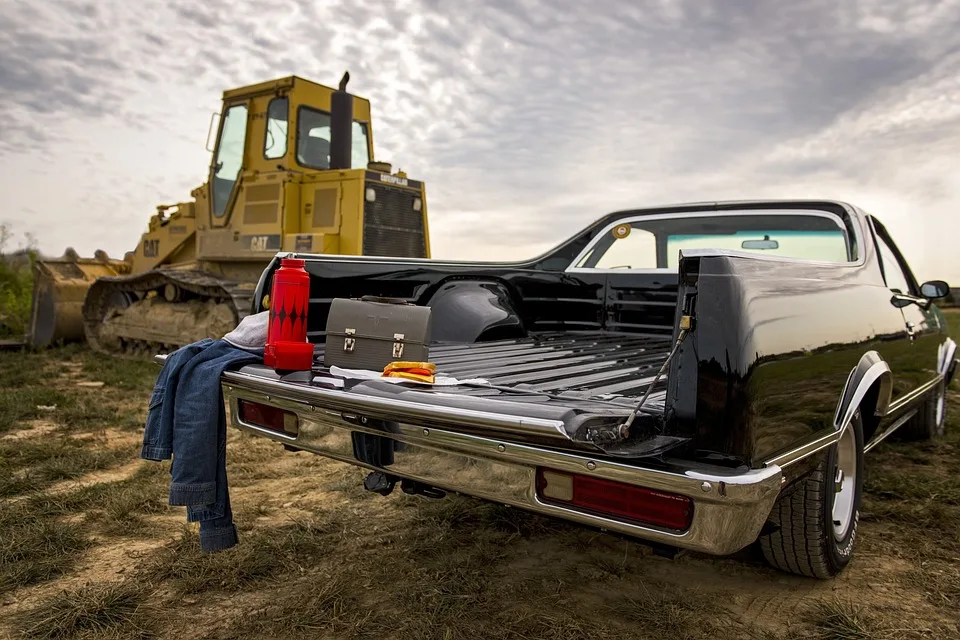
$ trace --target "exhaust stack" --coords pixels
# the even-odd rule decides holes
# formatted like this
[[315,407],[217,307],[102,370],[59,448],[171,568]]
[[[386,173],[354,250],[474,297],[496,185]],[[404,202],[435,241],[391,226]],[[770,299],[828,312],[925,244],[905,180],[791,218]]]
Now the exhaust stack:
[[349,80],[349,72],[346,72],[340,82],[338,90],[331,95],[331,115],[330,168],[335,170],[351,168],[352,156],[353,96],[346,91],[346,86]]

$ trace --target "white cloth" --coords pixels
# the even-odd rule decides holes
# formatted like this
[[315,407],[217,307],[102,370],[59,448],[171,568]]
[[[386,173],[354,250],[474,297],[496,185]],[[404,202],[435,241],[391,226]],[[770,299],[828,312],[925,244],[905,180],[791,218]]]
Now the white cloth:
[[269,311],[264,311],[259,313],[248,315],[241,320],[237,327],[225,335],[223,339],[236,347],[247,350],[257,350],[265,347],[269,317]]
[[459,384],[489,384],[489,381],[479,378],[460,380],[449,376],[437,375],[434,376],[434,383],[426,382],[404,378],[383,377],[381,372],[368,370],[344,369],[333,365],[330,369],[330,373],[335,376],[348,379],[374,380],[380,380],[392,383],[409,383],[430,386],[455,386]]

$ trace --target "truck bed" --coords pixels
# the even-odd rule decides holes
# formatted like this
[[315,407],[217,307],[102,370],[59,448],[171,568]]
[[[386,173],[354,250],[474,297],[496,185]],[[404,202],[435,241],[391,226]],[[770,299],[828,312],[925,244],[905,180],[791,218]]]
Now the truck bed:
[[[672,341],[664,338],[594,332],[579,334],[545,334],[531,338],[465,345],[438,345],[431,350],[431,358],[443,372],[458,378],[480,377],[489,380],[492,385],[509,387],[552,394],[565,394],[585,398],[610,398],[637,399],[644,394],[668,355]],[[657,386],[662,387],[664,380],[660,379]]]
[[[448,387],[404,386],[416,393],[468,396],[522,403],[538,402],[565,408],[580,409],[616,406],[618,414],[633,407],[648,389],[669,353],[671,341],[666,338],[602,332],[541,333],[527,338],[468,344],[433,344],[430,349],[430,360],[437,365],[437,373],[463,380],[481,378],[490,384],[470,384]],[[644,406],[662,410],[666,376],[662,376]],[[322,364],[324,345],[315,346],[315,361]],[[318,365],[313,373],[327,376],[327,369]],[[367,386],[354,388],[363,393]]]

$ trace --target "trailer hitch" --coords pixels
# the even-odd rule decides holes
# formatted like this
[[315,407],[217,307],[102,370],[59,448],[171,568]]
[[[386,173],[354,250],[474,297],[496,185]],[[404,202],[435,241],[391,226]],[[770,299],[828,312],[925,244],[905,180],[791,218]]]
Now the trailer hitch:
[[401,490],[408,495],[419,495],[430,498],[439,499],[446,497],[446,492],[442,490],[422,483],[407,479],[403,479],[401,483]]
[[411,495],[418,495],[435,499],[445,498],[446,494],[443,490],[412,480],[404,479],[379,471],[373,471],[366,476],[363,483],[364,489],[385,496],[390,495],[399,481],[402,492]]

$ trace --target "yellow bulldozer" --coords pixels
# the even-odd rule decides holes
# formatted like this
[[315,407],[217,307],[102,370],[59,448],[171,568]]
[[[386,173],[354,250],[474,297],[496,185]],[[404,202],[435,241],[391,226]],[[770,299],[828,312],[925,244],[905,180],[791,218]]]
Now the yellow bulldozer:
[[[117,261],[98,251],[93,258],[80,258],[69,251],[61,258],[36,262],[35,285],[28,342],[37,348],[84,339],[97,351],[137,355],[170,350],[207,337],[220,338],[250,312],[254,287],[267,263],[280,251],[356,255],[430,258],[430,247],[424,184],[374,159],[370,101],[347,92],[348,72],[335,89],[294,76],[225,91],[214,145],[208,181],[191,192],[192,201],[158,207],[136,249]],[[208,142],[216,120],[211,118]]]

